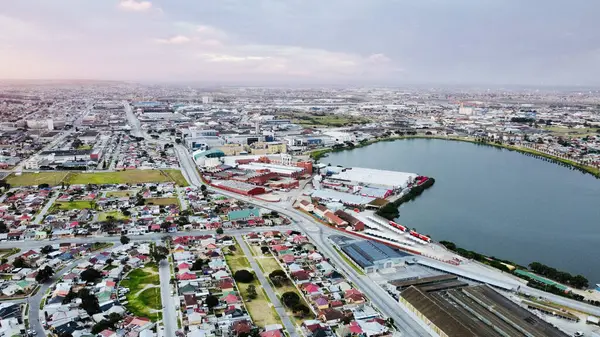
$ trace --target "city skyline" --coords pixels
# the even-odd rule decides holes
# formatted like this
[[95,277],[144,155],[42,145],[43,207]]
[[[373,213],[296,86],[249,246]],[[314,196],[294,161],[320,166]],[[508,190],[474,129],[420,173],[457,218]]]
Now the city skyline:
[[515,1],[461,1],[452,3],[432,0],[415,3],[404,1],[330,1],[324,4],[314,1],[281,2],[265,0],[250,3],[236,0],[194,2],[190,1],[132,0],[89,1],[84,4],[69,0],[49,3],[37,0],[4,3],[0,19],[0,79],[86,79],[155,82],[191,82],[260,85],[279,84],[302,85],[310,84],[391,85],[422,83],[459,85],[478,84],[486,85],[593,86],[600,84],[600,38],[594,16],[600,9],[600,4],[582,1],[562,2],[553,0],[522,3]]

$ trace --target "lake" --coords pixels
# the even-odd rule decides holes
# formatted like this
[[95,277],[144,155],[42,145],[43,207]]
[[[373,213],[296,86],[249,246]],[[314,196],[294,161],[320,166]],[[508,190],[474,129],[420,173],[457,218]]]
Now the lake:
[[400,206],[399,223],[429,235],[436,241],[446,240],[454,242],[460,247],[498,258],[511,260],[524,265],[537,261],[567,272],[587,276],[591,286],[600,282],[600,271],[598,259],[600,252],[600,178],[512,151],[464,142],[432,139],[409,139],[390,142],[380,142],[362,148],[334,153],[320,161],[326,164],[373,168],[417,173],[435,178],[436,184],[414,200]]

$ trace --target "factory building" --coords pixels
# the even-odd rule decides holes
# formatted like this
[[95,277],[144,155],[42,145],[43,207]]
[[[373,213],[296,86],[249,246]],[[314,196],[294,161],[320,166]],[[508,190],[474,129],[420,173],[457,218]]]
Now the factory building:
[[393,249],[381,243],[370,240],[356,240],[345,237],[337,236],[332,236],[331,239],[344,253],[362,269],[367,273],[371,273],[383,269],[391,268],[397,266],[404,265],[405,261],[413,257],[412,255]]
[[365,186],[375,188],[393,190],[402,190],[406,188],[411,184],[415,182],[418,175],[413,173],[409,173],[374,169],[356,167],[348,168],[335,167],[331,166],[324,169],[327,180],[339,183],[345,186]]
[[223,152],[217,149],[213,149],[209,150],[198,150],[193,152],[192,156],[195,163],[200,167],[215,167],[221,165],[221,158],[225,156]]
[[223,181],[217,181],[213,182],[214,185],[225,190],[236,193],[249,196],[258,195],[266,193],[266,191],[264,187],[252,185],[247,183],[240,182],[228,180]]
[[567,337],[568,335],[557,329],[533,313],[513,302],[490,287],[485,285],[458,288],[438,291],[430,287],[422,287],[413,285],[401,291],[399,301],[420,319],[436,334],[443,337],[464,337],[487,336],[491,337],[512,336],[534,336]]

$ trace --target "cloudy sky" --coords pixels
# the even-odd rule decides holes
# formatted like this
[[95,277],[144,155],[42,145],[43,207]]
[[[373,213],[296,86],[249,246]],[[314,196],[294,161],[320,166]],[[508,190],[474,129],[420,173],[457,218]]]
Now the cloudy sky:
[[592,0],[171,0],[0,0],[0,78],[99,79],[146,81],[188,81],[251,84],[283,83],[344,84],[459,84],[600,85],[600,1]]

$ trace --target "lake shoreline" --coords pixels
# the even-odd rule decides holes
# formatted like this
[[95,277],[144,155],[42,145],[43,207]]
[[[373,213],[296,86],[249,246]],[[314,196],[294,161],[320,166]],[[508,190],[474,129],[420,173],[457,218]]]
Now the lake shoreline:
[[519,152],[523,154],[531,155],[539,159],[545,158],[556,164],[562,164],[578,170],[582,172],[590,174],[600,179],[600,169],[578,163],[573,161],[548,154],[534,149],[506,144],[501,144],[473,139],[465,137],[455,137],[431,135],[409,135],[405,136],[398,136],[381,138],[361,143],[353,147],[347,147],[335,149],[331,148],[313,150],[309,152],[312,159],[317,161],[327,156],[328,153],[332,153],[352,150],[364,147],[381,142],[388,142],[400,140],[421,139],[437,139],[451,141],[457,141],[493,147],[500,149],[505,149],[511,151]]

